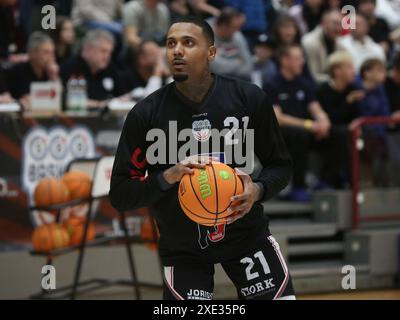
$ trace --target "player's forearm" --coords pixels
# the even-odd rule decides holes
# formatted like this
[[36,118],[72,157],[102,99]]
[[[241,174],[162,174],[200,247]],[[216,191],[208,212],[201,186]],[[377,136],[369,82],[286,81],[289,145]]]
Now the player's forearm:
[[274,109],[267,100],[262,104],[265,112],[258,115],[259,126],[255,136],[255,152],[261,163],[263,168],[260,173],[255,182],[261,182],[263,185],[264,192],[262,200],[267,200],[273,197],[286,187],[290,180],[292,175],[292,161],[287,149],[277,121],[276,114],[280,117],[283,115],[279,107]]
[[271,165],[262,169],[260,173],[255,182],[261,182],[263,186],[263,196],[261,200],[264,201],[272,198],[278,194],[282,190],[286,187],[290,180],[292,175],[292,167],[291,162],[289,158],[280,161],[280,165]]
[[257,157],[259,158],[262,166],[263,167],[257,178],[254,179],[254,182],[261,182],[263,186],[263,196],[261,201],[264,201],[274,197],[282,190],[286,187],[290,180],[292,175],[292,160],[287,150],[282,136],[280,133],[279,128],[276,123],[273,129],[264,132],[263,137],[256,137],[256,141],[255,148]]
[[111,204],[119,211],[124,211],[152,205],[160,199],[164,195],[166,190],[163,190],[160,181],[160,176],[161,172],[156,172],[145,178],[131,178],[127,176],[117,174],[113,174],[109,196],[110,196]]
[[[114,162],[111,179],[110,191],[109,195],[112,204],[117,210],[122,211],[148,206],[158,201],[165,193],[165,191],[159,178],[161,171],[154,171],[146,177],[145,175],[149,168],[146,158],[146,149],[144,143],[146,135],[146,124],[142,116],[135,112],[131,111],[126,118],[118,146]],[[140,102],[135,106],[140,108]]]

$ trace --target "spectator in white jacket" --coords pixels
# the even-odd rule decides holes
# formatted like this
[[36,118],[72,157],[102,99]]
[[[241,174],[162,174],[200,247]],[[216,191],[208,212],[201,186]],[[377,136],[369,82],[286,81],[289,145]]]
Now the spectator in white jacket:
[[303,36],[302,41],[302,45],[306,54],[309,68],[312,75],[317,82],[324,82],[329,80],[328,67],[328,56],[338,50],[343,48],[338,41],[338,37],[341,31],[341,24],[342,14],[337,10],[332,10],[325,13],[322,18],[321,25],[317,27],[312,31]]
[[385,53],[382,47],[377,43],[372,40],[372,38],[368,36],[369,28],[368,23],[365,17],[357,13],[356,18],[356,29],[351,29],[351,33],[339,39],[339,43],[351,54],[357,71],[359,70],[363,62],[369,59],[373,58],[377,58],[383,61],[386,61]]

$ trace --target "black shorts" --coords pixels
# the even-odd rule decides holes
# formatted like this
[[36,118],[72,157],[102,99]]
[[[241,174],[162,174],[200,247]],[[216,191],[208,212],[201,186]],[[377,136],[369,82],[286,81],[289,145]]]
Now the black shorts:
[[[221,263],[222,267],[237,289],[238,299],[267,299],[271,300],[281,298],[294,298],[294,292],[289,272],[278,244],[272,236],[269,236],[264,244],[252,249],[246,254],[237,259],[234,259]],[[181,263],[174,265],[164,266],[164,300],[210,300],[213,298],[214,280],[214,264],[196,263],[188,259],[187,263]]]

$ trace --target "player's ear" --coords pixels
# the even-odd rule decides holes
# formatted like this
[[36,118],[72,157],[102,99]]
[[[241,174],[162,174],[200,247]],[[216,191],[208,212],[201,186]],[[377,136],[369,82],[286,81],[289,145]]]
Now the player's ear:
[[208,61],[211,62],[214,60],[216,53],[217,50],[215,46],[214,47],[213,45],[209,47],[208,54]]

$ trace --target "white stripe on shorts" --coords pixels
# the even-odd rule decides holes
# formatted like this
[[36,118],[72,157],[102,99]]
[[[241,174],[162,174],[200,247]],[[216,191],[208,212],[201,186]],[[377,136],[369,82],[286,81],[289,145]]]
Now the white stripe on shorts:
[[178,300],[184,300],[184,298],[175,290],[173,286],[173,282],[174,278],[173,279],[174,267],[172,266],[165,266],[164,269],[164,275],[165,281],[167,286],[171,292],[175,297]]
[[286,265],[285,261],[282,255],[280,250],[279,245],[273,236],[268,236],[268,239],[274,248],[275,252],[276,252],[280,262],[285,274],[285,276],[284,280],[281,285],[278,291],[274,297],[273,300],[280,298],[283,292],[286,287],[287,283],[289,279],[289,274],[288,269]]

